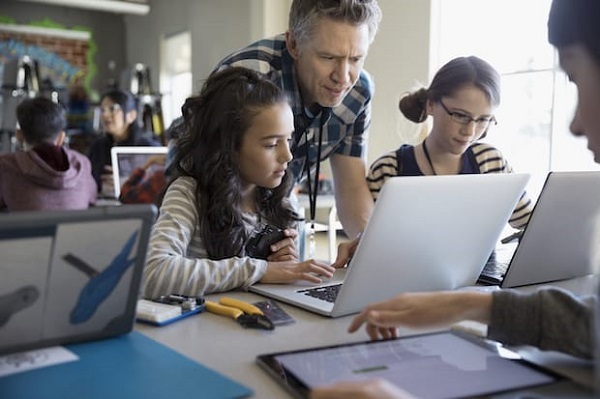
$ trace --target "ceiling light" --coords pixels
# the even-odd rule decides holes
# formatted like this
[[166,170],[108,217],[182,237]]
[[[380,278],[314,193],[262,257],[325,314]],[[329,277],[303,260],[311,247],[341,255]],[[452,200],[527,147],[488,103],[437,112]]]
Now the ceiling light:
[[142,15],[148,14],[150,10],[150,6],[144,3],[119,0],[19,0],[21,1],[25,1],[44,4],[77,8],[109,12]]

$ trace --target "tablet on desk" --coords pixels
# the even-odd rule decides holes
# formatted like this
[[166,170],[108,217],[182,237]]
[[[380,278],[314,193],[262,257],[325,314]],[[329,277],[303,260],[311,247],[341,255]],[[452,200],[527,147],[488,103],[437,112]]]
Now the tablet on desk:
[[476,397],[552,383],[557,381],[560,377],[524,361],[517,354],[497,345],[454,331],[444,331],[389,340],[371,341],[293,351],[259,355],[257,363],[297,398],[306,398],[311,388],[341,381],[360,381],[375,378],[384,378],[419,398],[451,398]]

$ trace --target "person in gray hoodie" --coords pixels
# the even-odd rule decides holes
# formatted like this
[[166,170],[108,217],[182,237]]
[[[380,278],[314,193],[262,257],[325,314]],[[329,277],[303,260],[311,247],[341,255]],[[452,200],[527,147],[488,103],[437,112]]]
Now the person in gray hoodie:
[[90,162],[86,156],[63,146],[66,122],[65,111],[61,106],[48,99],[40,98],[27,99],[20,103],[16,110],[19,127],[16,136],[23,150],[0,155],[0,210],[10,211],[59,210],[84,209],[96,203],[97,191],[96,184],[92,176]]

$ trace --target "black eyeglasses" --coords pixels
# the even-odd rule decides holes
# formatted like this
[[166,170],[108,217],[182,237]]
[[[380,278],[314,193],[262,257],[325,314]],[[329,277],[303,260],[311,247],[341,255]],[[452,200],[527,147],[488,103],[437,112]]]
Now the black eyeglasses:
[[463,125],[467,125],[472,122],[475,122],[476,127],[479,131],[484,130],[488,128],[490,124],[497,124],[496,120],[493,116],[489,117],[481,117],[476,119],[464,113],[455,111],[450,111],[440,99],[439,103],[452,120],[458,123]]
[[112,105],[100,107],[100,110],[101,114],[107,113],[111,113],[111,114],[117,111],[122,109],[120,105],[118,104],[112,104]]

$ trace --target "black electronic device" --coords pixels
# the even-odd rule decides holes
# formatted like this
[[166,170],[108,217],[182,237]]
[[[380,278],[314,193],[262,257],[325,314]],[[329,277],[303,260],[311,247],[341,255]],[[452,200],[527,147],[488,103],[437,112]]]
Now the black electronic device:
[[255,258],[266,260],[270,253],[270,246],[275,243],[285,238],[285,233],[282,229],[269,225],[265,225],[262,229],[251,236],[246,245],[246,252],[248,256]]
[[363,381],[373,378],[384,378],[418,398],[459,398],[486,397],[496,393],[528,389],[560,381],[561,377],[524,360],[517,354],[505,348],[498,343],[455,331],[443,331],[391,339],[360,342],[259,355],[256,360],[259,366],[265,370],[296,398],[306,398],[312,388],[342,381]]
[[171,294],[156,298],[151,300],[143,299],[138,300],[136,312],[136,317],[137,321],[155,325],[162,326],[192,315],[197,314],[203,311],[205,307],[205,300],[201,297],[189,296],[177,294]]

